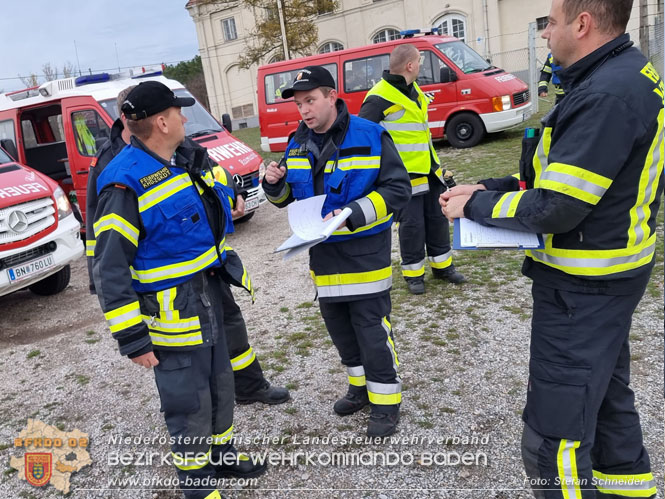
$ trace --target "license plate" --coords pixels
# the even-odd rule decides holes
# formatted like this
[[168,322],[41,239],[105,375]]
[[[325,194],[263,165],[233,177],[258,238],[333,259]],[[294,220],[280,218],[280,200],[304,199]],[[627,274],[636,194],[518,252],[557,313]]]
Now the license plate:
[[246,201],[245,206],[245,210],[247,211],[255,209],[259,206],[259,201],[258,197],[256,197]]
[[18,266],[7,269],[7,273],[9,278],[10,283],[18,282],[37,274],[38,274],[47,269],[54,266],[54,260],[53,255],[47,255],[47,256],[34,260]]

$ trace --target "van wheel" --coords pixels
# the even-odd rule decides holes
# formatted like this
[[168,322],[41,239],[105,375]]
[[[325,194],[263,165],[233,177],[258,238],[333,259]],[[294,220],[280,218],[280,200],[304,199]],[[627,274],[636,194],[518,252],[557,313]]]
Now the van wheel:
[[456,115],[446,123],[446,135],[449,142],[454,148],[469,148],[478,144],[482,139],[485,133],[484,125],[481,120],[477,115],[469,113],[461,113]]
[[71,266],[67,265],[64,268],[52,275],[30,286],[29,287],[30,291],[38,295],[45,296],[57,294],[65,289],[69,283],[71,274],[70,267]]
[[249,213],[238,219],[234,221],[234,224],[244,223],[247,222],[255,215],[256,211],[253,211]]

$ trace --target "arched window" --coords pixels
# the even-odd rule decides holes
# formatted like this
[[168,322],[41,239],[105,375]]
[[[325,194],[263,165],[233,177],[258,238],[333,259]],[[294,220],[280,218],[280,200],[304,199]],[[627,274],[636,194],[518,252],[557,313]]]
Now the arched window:
[[319,47],[318,52],[320,54],[328,53],[343,50],[344,46],[340,43],[335,41],[331,41],[323,44]]
[[398,30],[387,28],[388,29],[383,29],[377,32],[372,38],[372,43],[377,44],[375,43],[380,43],[388,41],[395,40],[400,38],[400,33]]
[[466,42],[467,37],[466,20],[464,16],[457,14],[448,14],[435,21],[434,26],[440,28],[441,34],[453,36],[464,42]]

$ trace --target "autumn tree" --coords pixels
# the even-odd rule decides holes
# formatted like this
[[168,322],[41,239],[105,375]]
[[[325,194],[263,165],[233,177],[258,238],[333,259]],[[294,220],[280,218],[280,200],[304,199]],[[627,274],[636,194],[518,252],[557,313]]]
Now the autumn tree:
[[183,61],[175,65],[165,65],[164,74],[167,78],[175,79],[182,83],[197,100],[207,108],[209,108],[207,92],[202,66],[201,57],[198,55],[188,61]]

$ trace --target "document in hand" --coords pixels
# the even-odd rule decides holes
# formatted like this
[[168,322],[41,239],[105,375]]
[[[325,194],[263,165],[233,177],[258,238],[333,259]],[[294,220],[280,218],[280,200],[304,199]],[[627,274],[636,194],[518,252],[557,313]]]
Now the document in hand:
[[484,226],[466,218],[455,219],[454,225],[453,244],[453,248],[457,250],[472,249],[540,249],[544,248],[543,240],[541,235],[532,233],[494,227]]
[[328,220],[324,221],[321,216],[321,211],[327,195],[321,195],[293,202],[288,205],[288,219],[293,235],[273,252],[287,251],[284,255],[285,261],[317,244],[327,239],[352,213],[351,208],[346,208],[339,214]]

